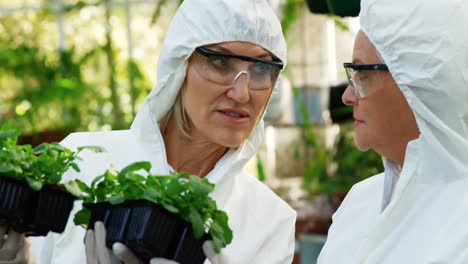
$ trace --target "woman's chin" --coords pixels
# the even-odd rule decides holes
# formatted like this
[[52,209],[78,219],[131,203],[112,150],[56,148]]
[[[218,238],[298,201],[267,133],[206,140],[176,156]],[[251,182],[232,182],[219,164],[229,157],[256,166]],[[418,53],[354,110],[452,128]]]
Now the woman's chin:
[[355,138],[354,142],[356,147],[359,151],[366,152],[364,151],[368,151],[371,147],[369,143],[368,145],[368,143],[363,141],[356,137]]
[[243,142],[244,141],[240,141],[232,140],[234,141],[225,142],[224,141],[222,145],[228,148],[238,148]]
[[232,136],[228,137],[224,137],[217,140],[219,145],[221,145],[228,148],[236,148],[240,146],[245,140],[245,138],[243,137],[235,136]]

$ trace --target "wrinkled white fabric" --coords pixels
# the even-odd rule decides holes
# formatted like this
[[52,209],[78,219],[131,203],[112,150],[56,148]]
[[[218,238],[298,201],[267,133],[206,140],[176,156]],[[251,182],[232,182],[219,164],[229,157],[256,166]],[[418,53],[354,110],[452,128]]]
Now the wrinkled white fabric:
[[[168,174],[170,169],[167,159],[163,139],[157,123],[168,111],[173,104],[185,77],[188,59],[196,47],[209,44],[232,41],[244,41],[260,45],[286,63],[286,46],[279,21],[265,0],[185,0],[177,12],[169,28],[163,45],[158,63],[157,83],[141,107],[130,130],[88,133],[73,133],[62,142],[66,147],[75,148],[82,145],[96,145],[104,147],[108,152],[98,154],[87,151],[83,152],[83,161],[78,164],[82,167],[81,173],[70,172],[65,176],[70,179],[76,177],[89,183],[95,176],[103,172],[112,164],[117,170],[135,161],[147,160],[153,163],[153,174]],[[294,235],[295,213],[289,206],[255,178],[244,170],[244,166],[258,149],[263,137],[263,119],[258,124],[246,142],[236,149],[229,150],[217,163],[212,171],[207,175],[207,179],[217,185],[211,195],[216,201],[219,208],[227,212],[234,237],[233,242],[222,251],[222,258],[228,263],[290,263],[294,252]],[[85,255],[83,242],[85,231],[80,227],[74,227],[71,218],[63,235],[51,234],[45,239],[39,264],[85,263]],[[81,206],[77,205],[73,213]]]
[[384,180],[383,174],[377,175],[354,186],[333,218],[333,224],[329,232],[328,240],[319,257],[319,263],[468,263],[468,194],[468,132],[467,128],[468,106],[468,36],[466,26],[468,22],[468,2],[464,0],[393,0],[362,0],[360,17],[362,30],[381,54],[391,73],[407,100],[414,114],[421,133],[419,138],[410,142],[407,148],[404,164],[390,202],[384,212],[380,212]]
[[387,206],[390,202],[392,197],[395,186],[399,178],[399,176],[401,172],[401,168],[396,164],[387,159],[383,158],[384,163],[384,167],[385,171],[384,178],[384,182],[382,202],[382,206],[381,211],[383,211]]

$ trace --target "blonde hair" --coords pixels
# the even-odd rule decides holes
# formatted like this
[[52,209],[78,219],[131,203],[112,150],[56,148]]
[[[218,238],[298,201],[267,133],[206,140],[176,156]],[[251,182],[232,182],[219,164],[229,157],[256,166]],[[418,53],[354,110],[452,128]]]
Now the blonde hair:
[[181,88],[175,100],[175,102],[166,115],[160,120],[159,125],[160,130],[164,135],[167,125],[171,118],[175,118],[176,126],[182,136],[187,139],[191,139],[190,133],[191,127],[191,122],[186,112],[183,102],[184,102],[182,93],[185,89],[185,82]]

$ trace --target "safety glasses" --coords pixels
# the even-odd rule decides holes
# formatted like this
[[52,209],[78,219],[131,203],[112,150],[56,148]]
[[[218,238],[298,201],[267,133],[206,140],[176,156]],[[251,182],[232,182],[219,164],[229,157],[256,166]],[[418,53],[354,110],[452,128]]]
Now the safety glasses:
[[283,67],[283,63],[280,61],[272,61],[232,54],[219,52],[198,46],[194,58],[194,66],[198,73],[204,78],[212,82],[223,85],[229,85],[233,83],[243,74],[247,75],[249,89],[254,90],[260,90],[271,89],[276,81],[280,72]]
[[357,95],[358,99],[362,99],[372,91],[380,87],[381,83],[380,84],[381,79],[380,72],[383,71],[388,71],[388,68],[386,64],[369,64],[355,65],[351,63],[344,63],[344,67],[347,75],[348,81],[354,92]]

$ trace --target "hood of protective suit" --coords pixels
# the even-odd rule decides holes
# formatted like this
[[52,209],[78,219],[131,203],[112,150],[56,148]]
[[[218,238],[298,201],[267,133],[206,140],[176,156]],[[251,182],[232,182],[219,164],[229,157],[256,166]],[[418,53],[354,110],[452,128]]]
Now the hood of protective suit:
[[[155,137],[160,137],[158,123],[172,107],[184,81],[189,58],[197,47],[205,45],[233,41],[243,41],[258,45],[269,51],[286,64],[286,45],[279,21],[271,8],[265,0],[185,0],[179,8],[172,21],[167,32],[160,54],[157,71],[157,82],[153,89],[144,102],[131,127],[132,131],[146,140],[156,142]],[[263,117],[248,139],[237,151],[244,159],[250,159],[258,148],[263,136]]]
[[361,28],[379,52],[414,113],[420,133],[419,138],[408,143],[404,164],[387,207],[382,212],[382,198],[387,175],[392,175],[390,166],[386,166],[385,174],[380,174],[354,185],[333,218],[327,241],[317,263],[468,263],[468,229],[465,222],[468,217],[468,136],[467,125],[468,103],[468,36],[466,32],[468,5],[467,0],[393,0],[361,0]]
[[415,0],[411,1],[403,0],[390,1],[380,0],[362,0],[361,5],[361,26],[363,31],[381,54],[391,73],[407,100],[416,118],[421,133],[420,138],[409,144],[401,179],[416,169],[417,181],[429,183],[435,182],[442,183],[468,177],[468,35],[466,30],[468,7],[466,0]]

